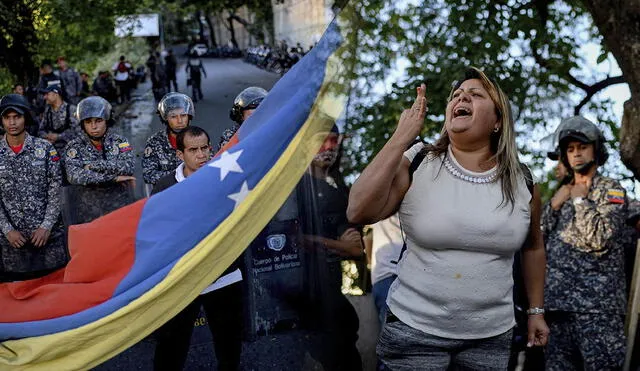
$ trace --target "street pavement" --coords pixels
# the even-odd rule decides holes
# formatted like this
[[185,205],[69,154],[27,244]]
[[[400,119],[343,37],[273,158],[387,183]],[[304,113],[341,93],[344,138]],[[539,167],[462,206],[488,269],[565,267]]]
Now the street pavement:
[[[239,59],[202,59],[208,77],[201,81],[204,98],[196,103],[196,113],[192,124],[203,127],[208,132],[215,147],[224,129],[232,126],[232,122],[229,118],[229,112],[235,96],[246,87],[259,86],[269,90],[279,80],[279,75],[264,71]],[[295,334],[274,336],[262,336],[251,342],[245,342],[243,348],[241,370],[322,370],[321,366],[306,353],[301,360],[297,350],[300,340]],[[116,129],[130,140],[136,155],[137,196],[140,198],[145,196],[145,187],[142,179],[141,162],[147,137],[164,128],[157,116],[149,79],[133,92],[133,99],[127,110],[120,115]],[[378,331],[377,315],[370,294],[358,297],[349,297],[360,318],[360,326],[358,346],[361,352],[365,370],[375,370],[375,347]],[[94,370],[102,371],[152,370],[152,360],[155,341],[152,335]],[[209,331],[199,319],[194,332],[192,343],[185,370],[214,370],[216,363]],[[185,60],[179,60],[178,77],[178,90],[191,96],[191,89],[187,87],[184,66]]]

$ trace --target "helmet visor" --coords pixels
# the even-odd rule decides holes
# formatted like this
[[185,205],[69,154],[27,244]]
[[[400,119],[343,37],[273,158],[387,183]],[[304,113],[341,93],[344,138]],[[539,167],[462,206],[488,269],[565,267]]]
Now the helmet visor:
[[88,97],[79,102],[76,111],[76,118],[81,122],[89,118],[101,118],[107,121],[111,118],[111,112],[112,108],[110,104],[104,99],[100,97]]
[[195,115],[194,105],[191,99],[187,96],[183,94],[179,93],[170,93],[165,96],[160,102],[158,106],[158,112],[162,119],[166,121],[168,120],[170,115],[176,115],[187,114],[193,118]]

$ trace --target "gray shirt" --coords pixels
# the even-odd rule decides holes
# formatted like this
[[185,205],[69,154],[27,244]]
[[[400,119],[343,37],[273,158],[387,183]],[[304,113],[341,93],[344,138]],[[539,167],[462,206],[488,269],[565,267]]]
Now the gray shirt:
[[49,133],[54,133],[59,134],[59,138],[54,144],[55,148],[62,152],[67,143],[75,138],[83,135],[83,132],[78,121],[75,116],[76,106],[65,102],[64,101],[57,111],[53,109],[50,105],[47,105],[44,112],[39,134],[42,139]]
[[73,99],[81,93],[82,89],[82,80],[78,72],[72,68],[68,68],[65,70],[60,70],[59,73],[60,78],[64,81],[64,86],[68,99]]
[[[399,216],[406,235],[407,251],[398,266],[398,278],[391,287],[387,302],[392,312],[407,325],[429,334],[452,339],[479,339],[502,334],[515,325],[513,302],[513,286],[512,269],[515,252],[521,248],[529,231],[530,219],[529,203],[531,196],[523,176],[516,191],[514,208],[509,204],[501,205],[502,195],[500,181],[472,182],[495,176],[496,168],[484,173],[475,173],[462,168],[449,150],[448,155],[435,158],[427,157],[414,173],[413,181],[399,209]],[[411,161],[424,144],[418,143],[404,155]]]

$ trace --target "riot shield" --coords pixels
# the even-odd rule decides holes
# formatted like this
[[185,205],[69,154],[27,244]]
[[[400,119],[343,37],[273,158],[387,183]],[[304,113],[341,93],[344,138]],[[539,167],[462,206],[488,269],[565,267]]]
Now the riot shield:
[[70,225],[86,223],[114,211],[135,201],[135,188],[133,182],[127,181],[123,182],[84,186],[78,185],[74,185],[64,186],[62,192],[62,211],[64,224],[68,226]]
[[300,222],[297,195],[295,189],[273,218],[248,248],[244,257],[246,269],[247,305],[249,316],[246,327],[248,339],[253,340],[258,336],[265,335],[297,328],[300,324],[300,310],[299,306],[303,299],[304,277],[300,251],[302,236],[300,228]]
[[294,191],[275,216],[245,252],[247,300],[247,338],[252,341],[243,357],[255,358],[254,353],[260,353],[262,361],[277,369],[308,369],[319,365],[325,369],[357,369],[361,367],[359,354],[355,345],[359,324],[356,312],[342,292],[343,273],[342,268],[345,258],[335,247],[335,243],[351,227],[346,218],[348,190],[335,184],[333,180],[305,174]]

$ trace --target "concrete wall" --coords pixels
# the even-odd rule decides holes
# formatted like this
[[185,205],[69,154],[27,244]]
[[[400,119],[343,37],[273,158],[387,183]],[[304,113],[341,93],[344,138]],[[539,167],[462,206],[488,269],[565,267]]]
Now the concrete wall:
[[285,40],[289,46],[295,46],[299,41],[306,51],[307,48],[319,40],[326,27],[332,19],[333,15],[331,8],[334,0],[286,0],[282,3],[278,3],[274,0],[272,0],[274,19],[275,39],[278,41]]

